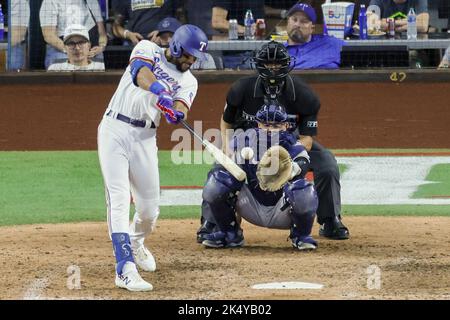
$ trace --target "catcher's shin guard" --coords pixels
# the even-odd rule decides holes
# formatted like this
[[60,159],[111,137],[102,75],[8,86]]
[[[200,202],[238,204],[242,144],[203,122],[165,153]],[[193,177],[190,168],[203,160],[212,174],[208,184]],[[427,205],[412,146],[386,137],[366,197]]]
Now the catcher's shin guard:
[[243,183],[234,178],[229,172],[222,168],[214,168],[209,175],[202,194],[203,199],[207,204],[220,230],[227,230],[236,223],[235,218],[235,208],[236,194],[242,187]]
[[[198,230],[197,231],[196,235],[197,237],[197,243],[201,243],[205,240],[207,235],[214,232],[215,228],[216,228],[216,224],[204,219],[202,219],[202,223]],[[204,204],[208,204],[204,202],[202,205],[202,208]]]
[[292,219],[296,227],[299,236],[310,236],[318,204],[318,198],[315,190],[312,184],[303,179],[299,179],[287,184],[284,188],[284,195],[287,202],[291,208]]

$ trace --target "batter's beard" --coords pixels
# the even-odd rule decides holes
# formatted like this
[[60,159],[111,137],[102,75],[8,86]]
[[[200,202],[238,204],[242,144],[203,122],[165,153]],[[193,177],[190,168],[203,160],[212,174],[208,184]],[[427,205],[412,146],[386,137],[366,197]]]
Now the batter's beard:
[[181,68],[184,63],[180,63],[182,64],[177,64],[177,70],[179,70],[181,72],[185,72],[189,71],[192,65],[188,65],[190,66],[188,68],[184,70]]
[[171,55],[169,59],[167,59],[168,61],[169,62],[175,65],[177,70],[183,73],[189,70],[191,68],[189,68],[185,70],[182,69],[182,64],[184,63],[180,63],[178,59],[172,56]]

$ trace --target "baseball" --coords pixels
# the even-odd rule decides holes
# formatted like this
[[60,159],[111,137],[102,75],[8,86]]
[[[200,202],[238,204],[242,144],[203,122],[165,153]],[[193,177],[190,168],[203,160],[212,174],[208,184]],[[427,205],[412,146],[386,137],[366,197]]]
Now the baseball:
[[249,147],[244,147],[241,151],[241,155],[244,159],[248,160],[252,158],[253,158],[254,154],[253,149]]

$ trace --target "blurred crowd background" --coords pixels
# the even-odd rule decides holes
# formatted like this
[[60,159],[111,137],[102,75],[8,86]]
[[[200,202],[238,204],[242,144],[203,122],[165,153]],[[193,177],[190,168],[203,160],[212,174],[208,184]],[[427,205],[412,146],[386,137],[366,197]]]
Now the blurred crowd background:
[[[71,61],[87,59],[90,67],[80,67],[79,70],[92,70],[96,71],[122,69],[127,65],[129,55],[134,45],[143,38],[156,42],[161,46],[167,46],[171,34],[181,24],[190,23],[200,26],[212,41],[228,41],[229,19],[236,19],[239,25],[239,39],[243,42],[244,20],[247,9],[251,9],[255,20],[264,18],[265,28],[264,37],[258,40],[266,40],[278,35],[282,41],[286,41],[286,29],[289,9],[300,1],[284,0],[97,0],[0,0],[4,23],[4,35],[0,42],[0,71],[42,70],[57,71],[73,71],[70,67]],[[370,67],[411,67],[410,53],[388,49],[383,52],[369,49],[356,52],[343,52],[341,68]],[[450,22],[450,0],[425,0],[429,17],[428,27],[424,33],[431,38],[448,38]],[[197,65],[195,69],[245,69],[251,67],[244,61],[252,54],[241,50],[229,51],[215,50],[211,52],[211,61],[203,65]],[[421,67],[437,67],[445,54],[445,49],[429,49],[426,46],[420,56],[421,62],[414,65]],[[307,4],[313,8],[317,16],[314,22],[313,34],[323,34],[324,19],[321,6],[325,1],[305,0],[301,3]],[[354,0],[355,8],[352,20],[352,25],[358,21],[359,8],[363,3],[367,8],[373,0]],[[228,59],[231,54],[236,60]],[[408,0],[410,3],[421,2]],[[380,62],[369,62],[374,59]]]

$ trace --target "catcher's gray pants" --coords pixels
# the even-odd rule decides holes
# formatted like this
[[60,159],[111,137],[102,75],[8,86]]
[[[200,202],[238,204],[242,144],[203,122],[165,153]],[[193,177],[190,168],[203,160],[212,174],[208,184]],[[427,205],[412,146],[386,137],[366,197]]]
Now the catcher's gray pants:
[[[319,205],[316,213],[318,223],[323,224],[325,219],[331,217],[340,216],[341,212],[341,195],[340,176],[337,162],[333,154],[319,143],[314,141],[311,149],[308,153],[311,160],[311,167],[314,173],[314,181],[319,200]],[[215,223],[215,221],[208,204],[203,201],[202,206],[202,218],[201,222],[203,223],[203,219]]]
[[333,154],[327,149],[314,140],[311,150],[308,152],[311,162],[311,167],[314,173],[314,182],[319,200],[319,204],[317,212],[317,220],[319,224],[323,223],[325,218],[329,217],[340,216],[341,210],[341,195],[340,176],[337,162]]
[[285,203],[284,197],[281,197],[275,206],[264,206],[257,201],[246,185],[244,185],[241,189],[237,197],[236,208],[237,213],[243,218],[254,225],[274,229],[290,229],[293,224],[290,211],[291,206],[287,206],[283,211],[281,209]]

